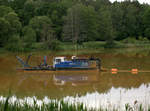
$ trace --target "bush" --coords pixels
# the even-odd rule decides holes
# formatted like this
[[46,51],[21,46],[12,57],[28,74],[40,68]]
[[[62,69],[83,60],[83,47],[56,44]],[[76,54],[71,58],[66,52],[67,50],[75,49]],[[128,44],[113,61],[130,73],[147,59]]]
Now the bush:
[[144,35],[150,39],[150,28],[146,28],[144,32]]
[[23,51],[23,48],[22,41],[21,41],[19,36],[17,35],[12,35],[14,36],[10,37],[6,45],[5,46],[6,49],[10,51],[16,52],[17,51]]
[[60,41],[56,40],[51,40],[53,41],[47,41],[45,44],[45,49],[55,50],[53,51],[58,50],[60,49]]
[[89,48],[96,49],[104,47],[105,42],[96,41],[98,42],[95,41],[93,42],[87,42],[83,43],[83,47],[85,48]]
[[25,47],[29,44],[25,44],[24,47],[25,45],[24,50],[25,51],[35,51],[46,50],[47,49],[44,43],[42,42],[38,42],[40,43],[33,43],[29,46],[31,47]]
[[104,44],[104,48],[115,48],[116,47],[116,43],[113,41],[106,41],[105,46]]
[[143,43],[148,43],[149,41],[149,39],[145,37],[141,37],[141,36],[137,39],[140,41],[145,42]]
[[137,43],[139,41],[135,39],[137,38],[131,37],[129,37],[121,41],[124,43]]

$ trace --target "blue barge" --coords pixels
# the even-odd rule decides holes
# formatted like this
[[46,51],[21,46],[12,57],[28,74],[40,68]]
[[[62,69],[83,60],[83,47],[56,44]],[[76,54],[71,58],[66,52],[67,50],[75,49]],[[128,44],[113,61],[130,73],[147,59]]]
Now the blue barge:
[[75,56],[72,56],[71,60],[67,60],[66,57],[55,57],[53,60],[53,65],[48,65],[47,62],[47,58],[48,57],[44,56],[44,63],[37,66],[33,66],[35,67],[29,65],[28,62],[31,55],[29,55],[26,62],[23,61],[20,57],[16,56],[16,57],[20,63],[21,63],[23,67],[19,69],[22,69],[20,70],[33,71],[40,71],[38,70],[44,71],[42,70],[46,71],[45,70],[49,71],[64,70],[86,70],[99,69],[100,71],[101,67],[101,60],[97,58],[92,58],[92,57],[87,59],[83,58],[79,58]]

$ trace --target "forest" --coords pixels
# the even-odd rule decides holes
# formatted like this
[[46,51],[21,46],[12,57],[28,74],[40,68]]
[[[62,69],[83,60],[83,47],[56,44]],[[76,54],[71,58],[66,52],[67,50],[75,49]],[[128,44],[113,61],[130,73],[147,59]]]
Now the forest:
[[116,2],[112,3],[108,0],[0,0],[0,49],[3,49],[11,51],[17,51],[40,50],[56,50],[61,49],[61,43],[66,44],[68,43],[81,45],[86,42],[96,41],[97,42],[105,42],[105,46],[112,46],[114,43],[114,41],[131,40],[149,41],[150,37],[150,5],[146,4],[141,4],[136,0],[126,0],[122,2]]

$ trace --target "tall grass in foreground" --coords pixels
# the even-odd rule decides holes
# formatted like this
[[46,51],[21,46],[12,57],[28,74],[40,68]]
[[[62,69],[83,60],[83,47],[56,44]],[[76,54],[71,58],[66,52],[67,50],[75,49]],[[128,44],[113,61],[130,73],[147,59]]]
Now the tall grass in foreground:
[[138,105],[140,106],[132,107],[128,104],[126,104],[124,110],[118,109],[117,108],[111,109],[107,108],[105,109],[101,108],[97,109],[89,109],[85,106],[82,104],[73,104],[66,102],[62,101],[64,100],[58,101],[51,101],[50,103],[46,104],[44,102],[40,105],[39,106],[36,100],[34,100],[34,104],[31,105],[26,102],[21,103],[17,101],[13,102],[15,103],[10,103],[9,101],[9,97],[7,97],[5,101],[1,101],[0,104],[0,111],[150,111],[150,106],[147,110],[141,105],[143,104]]
[[54,101],[56,102],[52,102],[47,104],[43,103],[42,105],[38,105],[35,100],[33,105],[30,105],[26,102],[22,104],[21,104],[18,102],[14,102],[13,104],[8,102],[8,100],[7,98],[5,102],[0,102],[0,111],[87,111],[87,108],[82,105],[84,104],[77,104],[79,105],[71,104],[70,104],[67,102],[62,101],[58,102]]

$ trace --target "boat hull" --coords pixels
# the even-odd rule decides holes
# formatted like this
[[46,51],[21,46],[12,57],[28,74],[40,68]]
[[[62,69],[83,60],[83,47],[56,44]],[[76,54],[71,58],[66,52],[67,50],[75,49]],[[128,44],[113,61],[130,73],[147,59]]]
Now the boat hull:
[[22,70],[27,71],[76,71],[89,70],[97,70],[97,68],[57,68],[53,69],[51,68],[43,69],[29,68],[19,68],[21,69],[16,69],[22,71]]

